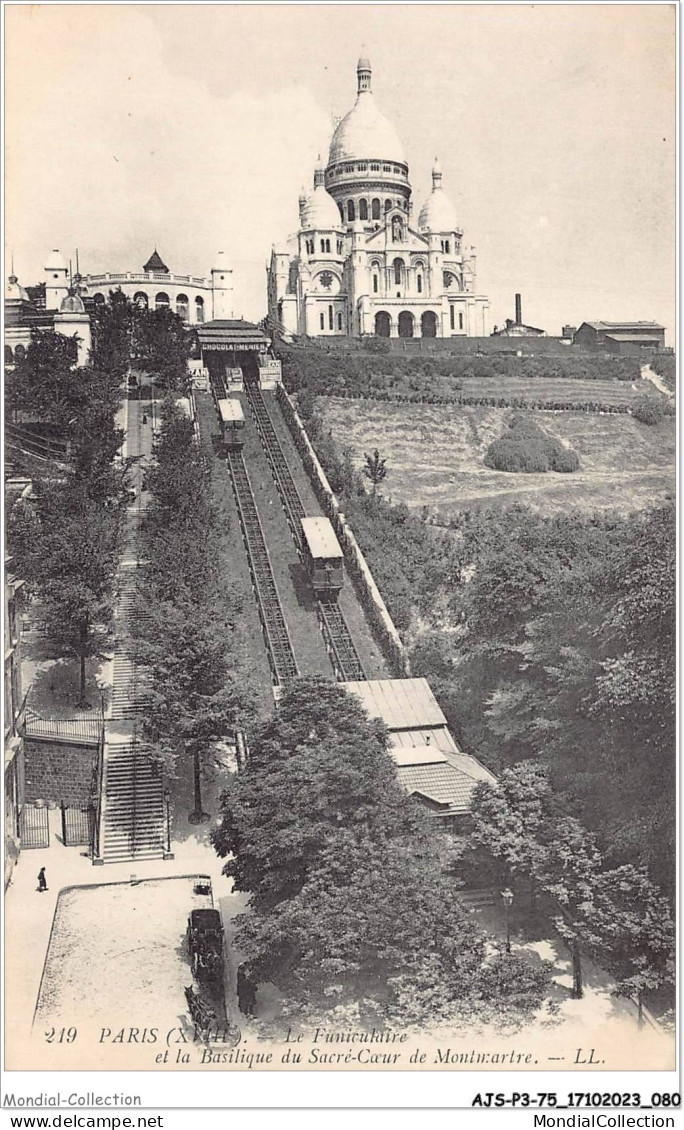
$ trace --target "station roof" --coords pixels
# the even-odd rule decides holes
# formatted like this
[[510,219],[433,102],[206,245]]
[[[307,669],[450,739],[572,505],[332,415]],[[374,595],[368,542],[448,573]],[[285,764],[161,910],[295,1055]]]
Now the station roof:
[[269,339],[258,326],[242,320],[216,320],[199,324],[193,327],[203,350],[230,350],[243,351],[248,350],[265,351],[270,343]]
[[472,794],[478,782],[484,780],[490,783],[496,783],[493,775],[475,759],[454,749],[445,754],[434,744],[409,747],[391,747],[389,751],[396,765],[399,781],[409,794],[416,795],[445,815],[456,815],[470,811]]
[[301,521],[302,531],[313,558],[339,558],[343,557],[341,548],[331,523],[327,517],[318,516],[303,517]]
[[222,421],[227,423],[244,420],[244,416],[241,404],[237,399],[231,398],[223,398],[218,400],[218,407],[220,415]]
[[380,718],[390,730],[419,730],[425,727],[446,727],[446,719],[438,704],[426,678],[405,678],[407,679],[375,680],[342,683],[344,687],[359,698],[367,711],[373,717]]

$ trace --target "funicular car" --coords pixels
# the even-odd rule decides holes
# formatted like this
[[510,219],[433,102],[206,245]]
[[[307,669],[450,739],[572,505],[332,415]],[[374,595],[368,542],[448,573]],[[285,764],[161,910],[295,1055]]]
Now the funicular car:
[[327,517],[316,516],[301,518],[302,538],[302,552],[304,565],[316,598],[325,601],[335,601],[339,592],[343,585],[344,574],[343,565],[343,553],[331,523]]
[[222,978],[224,969],[224,936],[220,913],[215,909],[196,909],[191,912],[188,925],[188,947],[192,971],[198,981],[207,980],[215,980]]
[[239,400],[232,398],[222,398],[217,401],[219,414],[222,438],[224,444],[226,448],[233,451],[242,449],[244,442],[244,428],[245,424],[243,411]]

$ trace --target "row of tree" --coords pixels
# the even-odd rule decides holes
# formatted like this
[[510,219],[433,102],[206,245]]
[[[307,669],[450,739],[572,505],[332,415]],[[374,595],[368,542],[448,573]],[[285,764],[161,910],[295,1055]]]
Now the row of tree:
[[144,733],[169,776],[181,776],[188,761],[193,765],[195,792],[194,821],[202,821],[201,770],[224,755],[226,743],[234,741],[236,731],[248,725],[253,711],[252,689],[240,657],[239,634],[236,627],[240,611],[239,597],[219,568],[219,541],[229,533],[224,524],[219,528],[211,486],[210,470],[196,443],[193,424],[177,407],[173,395],[168,395],[162,406],[162,428],[155,450],[155,462],[146,479],[152,500],[145,513],[143,536],[148,560],[139,596],[147,614],[138,625],[138,656],[149,691],[150,705],[145,718]]
[[481,781],[472,800],[474,826],[461,865],[466,873],[479,846],[496,865],[496,885],[528,885],[533,905],[542,892],[556,927],[570,948],[573,962],[573,996],[582,996],[582,952],[591,956],[614,977],[617,995],[636,999],[641,1019],[644,995],[675,981],[675,930],[669,905],[643,864],[607,867],[595,838],[576,817],[568,814],[557,792],[551,786],[548,766],[532,761],[524,761],[502,772],[496,787]]
[[239,918],[236,943],[247,955],[252,980],[274,984],[282,996],[282,1013],[291,1020],[379,1024],[517,1022],[541,1006],[549,990],[548,974],[513,955],[494,951],[459,900],[455,879],[443,871],[442,845],[421,809],[400,785],[388,750],[389,740],[383,724],[369,719],[358,702],[341,687],[320,679],[299,679],[283,693],[276,715],[255,734],[245,770],[232,779],[222,798],[222,820],[212,839],[236,888],[249,894],[249,913]]
[[127,467],[117,456],[124,436],[114,421],[119,398],[120,375],[106,350],[96,339],[87,366],[76,368],[76,342],[48,331],[34,334],[24,357],[10,376],[8,394],[13,409],[26,415],[42,429],[58,431],[67,441],[68,463],[59,465],[28,460],[33,487],[31,495],[16,503],[8,518],[8,541],[17,572],[25,578],[29,592],[40,604],[51,656],[78,658],[80,674],[78,706],[87,708],[87,659],[104,655],[113,608],[114,578],[121,549],[123,516],[128,499]]

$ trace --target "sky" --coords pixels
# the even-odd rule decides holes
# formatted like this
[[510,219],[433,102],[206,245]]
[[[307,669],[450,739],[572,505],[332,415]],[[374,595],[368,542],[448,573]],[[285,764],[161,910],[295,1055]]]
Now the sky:
[[357,60],[362,46],[372,62],[374,98],[399,131],[407,155],[416,216],[429,189],[432,161],[438,156],[465,235],[478,254],[478,291],[490,297],[489,328],[514,315],[514,293],[523,294],[523,321],[558,335],[563,324],[598,319],[661,321],[673,345],[675,322],[675,7],[667,4],[349,4],[145,4],[15,5],[6,8],[6,275],[11,253],[22,284],[38,282],[49,250],[59,248],[68,260],[78,247],[81,272],[139,270],[155,246],[173,272],[206,275],[222,249],[234,269],[235,315],[257,320],[266,313],[266,265],[273,244],[279,247],[296,228],[300,188],[311,185],[316,155],[326,157],[335,115],[342,116],[355,102]]

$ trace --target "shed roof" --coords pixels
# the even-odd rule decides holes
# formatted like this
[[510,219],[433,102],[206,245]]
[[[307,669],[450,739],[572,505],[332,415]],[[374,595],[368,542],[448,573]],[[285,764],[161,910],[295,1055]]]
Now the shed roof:
[[588,321],[581,324],[590,327],[598,331],[619,332],[625,332],[664,331],[665,327],[657,323],[650,321],[614,322],[602,321]]
[[446,720],[425,677],[388,680],[372,680],[361,682],[347,682],[342,685],[352,693],[356,694],[370,715],[382,719],[390,730],[406,730],[446,726]]
[[223,398],[218,400],[218,407],[221,420],[227,423],[244,420],[244,416],[241,404],[237,399],[231,398]]
[[331,523],[327,517],[314,516],[312,517],[303,517],[301,521],[302,531],[313,558],[342,558],[342,550]]

